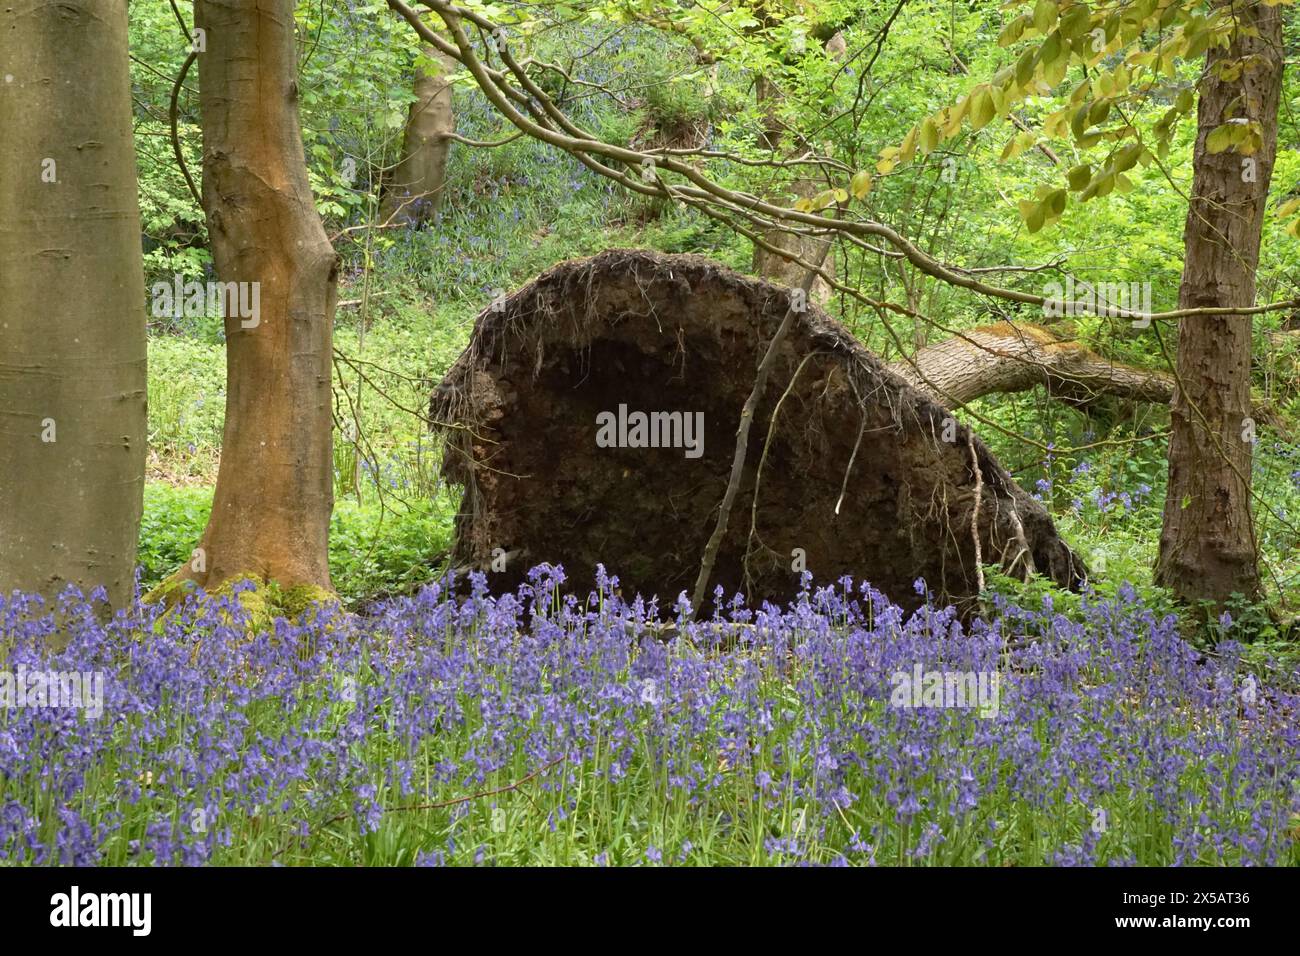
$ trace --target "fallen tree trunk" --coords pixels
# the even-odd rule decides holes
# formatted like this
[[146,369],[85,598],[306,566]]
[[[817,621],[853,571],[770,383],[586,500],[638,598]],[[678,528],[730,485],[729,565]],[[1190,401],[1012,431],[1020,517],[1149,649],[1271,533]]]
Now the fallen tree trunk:
[[[739,275],[704,258],[610,250],[594,258],[561,264],[478,317],[470,344],[433,395],[430,415],[447,442],[443,475],[465,489],[452,555],[457,564],[489,570],[492,587],[515,587],[528,567],[543,561],[561,564],[578,587],[588,586],[599,563],[620,576],[625,587],[669,602],[691,586],[726,487],[740,415],[762,355],[790,305],[790,290]],[[820,309],[809,307],[788,330],[758,405],[733,520],[717,552],[711,580],[730,593],[743,589],[750,598],[784,600],[797,593],[804,567],[822,581],[853,574],[908,607],[921,603],[913,582],[923,578],[935,597],[965,602],[978,592],[977,555],[1021,573],[1037,572],[1066,587],[1080,584],[1087,570],[1058,535],[1045,508],[1016,485],[984,446],[943,407],[905,383]]]
[[[935,401],[956,408],[989,394],[1021,392],[1045,385],[1048,395],[1095,415],[1100,410],[1103,416],[1112,414],[1112,399],[1124,403],[1148,403],[1165,406],[1172,401],[1176,380],[1170,373],[1142,368],[1106,359],[1075,340],[1063,339],[1044,326],[1001,322],[964,331],[920,349],[913,356],[890,363],[889,369]],[[1289,441],[1292,437],[1285,421],[1265,398],[1254,400],[1251,413],[1257,423],[1271,427]]]
[[1001,322],[964,331],[920,349],[913,357],[890,364],[890,370],[937,401],[958,407],[987,394],[1026,391],[1042,384],[1056,397],[1077,405],[1088,405],[1103,396],[1168,405],[1174,390],[1174,376],[1107,360],[1078,342],[1060,338],[1050,330],[1038,325]]

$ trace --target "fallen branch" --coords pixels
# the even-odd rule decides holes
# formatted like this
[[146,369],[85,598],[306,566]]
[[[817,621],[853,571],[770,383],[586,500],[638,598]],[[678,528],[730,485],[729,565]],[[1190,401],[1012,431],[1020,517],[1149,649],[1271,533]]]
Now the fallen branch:
[[800,295],[790,297],[790,304],[768,347],[756,373],[753,387],[743,406],[737,432],[737,439],[728,483],[720,508],[718,519],[704,552],[692,599],[692,614],[698,614],[721,543],[727,529],[731,509],[739,490],[747,452],[749,433],[757,407],[780,349],[797,315],[806,310],[811,290],[829,250],[829,245],[823,247],[817,270],[809,269],[798,290]]

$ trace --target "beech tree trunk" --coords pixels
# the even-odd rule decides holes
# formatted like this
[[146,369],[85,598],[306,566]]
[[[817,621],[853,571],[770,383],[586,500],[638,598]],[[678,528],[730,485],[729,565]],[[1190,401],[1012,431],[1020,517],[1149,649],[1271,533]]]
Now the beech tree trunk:
[[[1156,579],[1185,601],[1207,600],[1220,605],[1235,592],[1252,597],[1258,590],[1259,576],[1250,497],[1254,433],[1250,397],[1252,326],[1250,316],[1189,316],[1180,320],[1177,359],[1178,388],[1173,399],[1168,479]],[[1237,25],[1230,47],[1210,49],[1200,86],[1192,195],[1185,227],[1185,262],[1179,297],[1180,308],[1252,306],[1263,219],[1276,151],[1277,117],[1282,73],[1281,12],[1261,2],[1231,1]],[[1245,117],[1259,126],[1263,142],[1250,157],[1231,149],[1212,154],[1206,147],[1207,136],[1217,127],[1235,117]],[[1240,78],[1225,82],[1217,73],[1215,64],[1245,62]],[[1235,114],[1225,109],[1239,99]]]
[[217,274],[223,282],[258,283],[260,312],[255,320],[226,312],[227,398],[220,466],[210,520],[194,557],[172,579],[197,581],[210,590],[230,580],[249,578],[290,587],[329,589],[328,531],[332,505],[332,429],[331,406],[332,328],[336,300],[337,260],[323,228],[308,181],[298,111],[297,64],[292,0],[197,0],[196,28],[205,32],[206,51],[199,56],[200,99],[203,134],[203,197]]
[[380,214],[381,223],[405,223],[419,225],[433,220],[441,206],[446,179],[446,169],[454,123],[452,89],[449,77],[453,61],[429,46],[423,52],[434,66],[417,68],[414,84],[415,101],[410,105],[404,136],[402,155],[386,191]]
[[125,0],[78,0],[61,4],[10,4],[0,10],[0,593],[21,589],[53,597],[71,582],[87,592],[102,584],[114,606],[130,601],[142,501],[146,446],[146,353],[143,273],[132,127]]
[[1160,404],[1170,402],[1174,383],[1172,375],[1109,361],[1076,341],[1064,340],[1043,326],[1001,322],[964,331],[960,334],[924,347],[909,359],[893,362],[888,368],[939,403],[954,409],[986,394],[1024,391],[1045,384],[1053,396],[1084,407],[1103,396]]

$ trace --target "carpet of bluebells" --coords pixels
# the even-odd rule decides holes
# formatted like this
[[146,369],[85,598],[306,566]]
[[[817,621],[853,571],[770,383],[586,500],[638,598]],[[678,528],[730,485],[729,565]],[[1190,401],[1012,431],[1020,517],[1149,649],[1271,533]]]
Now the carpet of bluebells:
[[[54,609],[20,596],[0,601],[0,667],[107,673],[103,715],[93,720],[75,709],[0,708],[0,858],[9,863],[117,864],[614,865],[752,864],[979,865],[1284,864],[1300,861],[1300,698],[1247,676],[1229,633],[1211,656],[1196,652],[1127,589],[1111,600],[1086,600],[1077,615],[1007,604],[965,627],[952,610],[927,605],[908,615],[866,585],[808,586],[790,607],[752,609],[735,599],[709,621],[689,622],[686,606],[624,601],[604,572],[586,601],[566,592],[562,570],[542,565],[516,593],[492,597],[480,575],[460,596],[435,586],[357,617],[326,607],[255,633],[236,597],[193,602],[169,613],[139,604],[104,621],[99,604],[68,596]],[[1000,673],[1000,710],[891,707],[891,676],[926,669]]]

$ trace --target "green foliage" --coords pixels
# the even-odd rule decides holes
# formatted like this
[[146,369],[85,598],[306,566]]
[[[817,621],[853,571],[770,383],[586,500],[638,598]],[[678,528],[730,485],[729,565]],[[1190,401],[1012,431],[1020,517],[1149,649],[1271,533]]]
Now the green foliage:
[[[385,509],[378,504],[360,505],[353,501],[338,501],[330,526],[330,561],[334,587],[346,604],[355,606],[380,596],[410,593],[422,584],[436,579],[446,566],[445,559],[454,509],[445,498],[419,509]],[[142,588],[147,592],[191,558],[193,549],[197,546],[211,510],[212,487],[176,486],[150,481],[145,488],[145,503],[138,554]]]
[[145,482],[144,505],[137,557],[143,591],[149,591],[182,565],[191,560],[193,549],[197,547],[211,509],[212,489],[207,487],[169,485],[158,482]]
[[339,501],[332,518],[330,536],[331,572],[336,589],[345,602],[353,605],[385,596],[412,593],[421,585],[433,581],[447,569],[446,553],[450,543],[451,520],[456,502],[440,500],[422,510],[385,511],[375,506],[361,506],[351,501]]
[[[1156,47],[1119,22],[1101,59],[1075,52],[1080,4],[1057,4],[1044,32],[1036,5],[909,3],[900,16],[862,1],[675,4],[621,0],[594,6],[551,3],[515,12],[514,52],[560,64],[570,76],[539,70],[541,84],[582,127],[607,142],[637,146],[680,135],[754,161],[699,160],[702,170],[728,188],[795,201],[794,174],[762,164],[771,155],[756,133],[773,115],[792,144],[826,155],[837,166],[816,172],[832,202],[841,190],[854,213],[890,224],[928,253],[968,267],[1061,262],[1060,270],[997,274],[997,283],[1041,294],[1053,279],[1150,283],[1155,309],[1176,307],[1194,127],[1183,110],[1200,66],[1191,45],[1218,26],[1180,18],[1181,53],[1168,63],[1144,62]],[[304,1],[298,8],[303,125],[312,184],[342,262],[340,299],[350,301],[336,315],[335,488],[346,548],[335,553],[336,583],[351,601],[413,584],[445,542],[453,503],[438,477],[440,461],[424,422],[429,394],[466,343],[474,318],[498,290],[512,290],[558,261],[624,245],[705,254],[748,272],[751,243],[700,213],[627,194],[553,147],[522,137],[492,148],[452,147],[442,218],[425,230],[373,230],[381,170],[396,159],[419,48],[408,28],[380,2],[325,9]],[[1066,536],[1098,571],[1098,587],[1149,586],[1164,489],[1163,409],[1096,407],[1090,419],[1037,392],[977,400],[965,414],[1025,487],[1048,480],[1043,496]],[[208,266],[202,220],[171,155],[166,106],[186,47],[169,8],[132,7],[138,153],[151,276],[199,277]],[[150,394],[151,475],[178,483],[214,481],[224,408],[224,342],[218,318],[152,322]],[[1045,322],[1041,310],[981,300],[864,250],[841,246],[835,252],[837,274],[883,300],[914,303],[939,326],[920,330],[925,341],[1000,319]],[[1300,245],[1286,234],[1291,199],[1300,195],[1300,88],[1291,70],[1284,89],[1274,190],[1259,269],[1260,300],[1300,295]],[[1258,535],[1271,574],[1267,599],[1286,617],[1300,602],[1291,516],[1300,516],[1293,464],[1262,442],[1256,465]],[[1282,333],[1283,314],[1257,320],[1257,391],[1288,422],[1300,412],[1300,340]],[[1069,331],[1095,350],[1130,364],[1162,369],[1175,344],[1111,319],[1079,315]],[[885,360],[916,347],[912,322],[836,297],[830,309]],[[500,141],[513,132],[463,72],[455,82],[456,130],[472,140]],[[179,565],[200,530],[178,517],[175,546],[144,561],[158,575]],[[1147,133],[1164,121],[1153,163],[1128,134],[1089,142],[1089,130],[1123,130],[1122,113]],[[180,98],[181,136],[191,170],[198,175],[197,99],[187,91]],[[1015,201],[1030,196],[1035,207],[1050,199],[1054,228],[1030,234]],[[1135,509],[1097,512],[1088,501],[1147,485],[1151,490]],[[1112,166],[1116,186],[1102,203],[1077,201]],[[821,47],[835,30],[843,31],[849,55],[837,61]],[[759,105],[754,84],[759,75],[777,85],[781,96]],[[1031,443],[1063,449],[1100,441],[1118,444],[1049,456]],[[914,155],[879,158],[912,135]],[[1070,43],[1070,55],[1045,47],[1054,30]],[[389,549],[372,545],[390,533],[398,538]],[[1012,110],[1029,131],[1010,127]],[[1048,84],[1067,59],[1066,77]],[[150,547],[166,538],[155,525]],[[1038,146],[1057,150],[1054,164]]]
[[189,337],[153,334],[148,341],[148,397],[150,461],[152,468],[176,479],[215,478],[215,465],[220,449],[225,410],[225,363],[224,346]]

